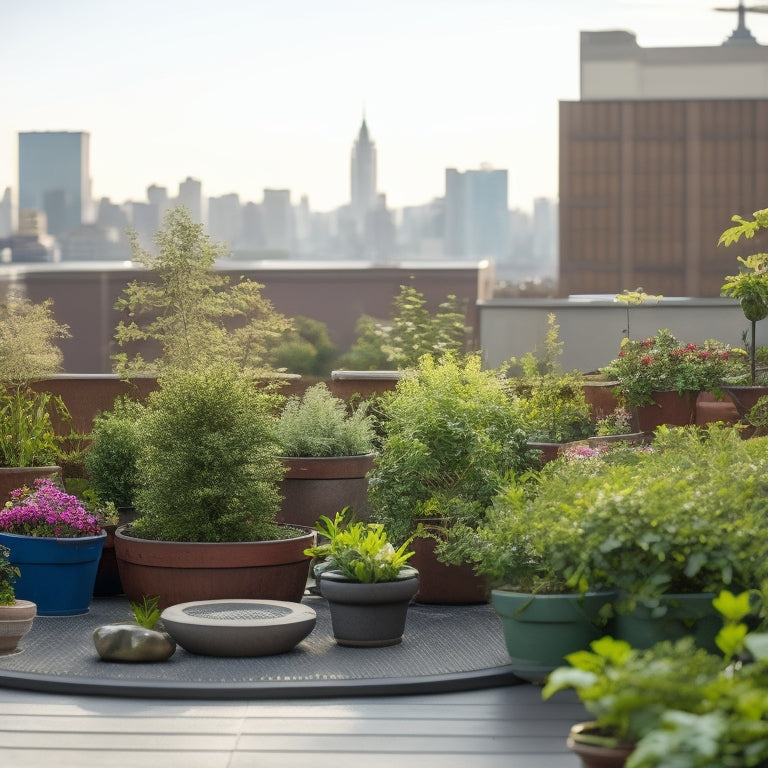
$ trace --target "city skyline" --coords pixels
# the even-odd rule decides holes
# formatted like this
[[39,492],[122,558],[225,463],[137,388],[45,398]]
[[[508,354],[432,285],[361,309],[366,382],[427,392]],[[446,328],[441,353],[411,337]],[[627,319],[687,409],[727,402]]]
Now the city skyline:
[[[4,16],[7,39],[0,60],[6,73],[6,118],[0,127],[0,189],[11,186],[18,201],[16,134],[27,131],[84,131],[90,133],[93,198],[109,197],[114,202],[145,199],[147,186],[157,183],[175,194],[180,181],[190,176],[201,181],[206,198],[237,192],[242,200],[261,201],[264,188],[289,188],[294,205],[305,194],[313,210],[331,210],[349,202],[349,150],[364,115],[378,154],[378,192],[386,193],[389,208],[420,205],[444,194],[445,168],[468,170],[486,164],[509,172],[509,207],[531,210],[535,197],[557,198],[557,101],[579,99],[578,43],[580,30],[611,28],[635,32],[640,46],[720,45],[736,25],[736,13],[715,13],[707,0],[588,0],[577,5],[560,0],[532,4],[525,0],[377,0],[364,4],[333,0],[317,5],[306,0],[286,0],[280,4],[223,0],[212,9],[206,3],[136,0],[128,16],[94,0],[41,0],[23,5],[8,3]],[[761,44],[768,38],[768,17],[748,13],[747,24]]]

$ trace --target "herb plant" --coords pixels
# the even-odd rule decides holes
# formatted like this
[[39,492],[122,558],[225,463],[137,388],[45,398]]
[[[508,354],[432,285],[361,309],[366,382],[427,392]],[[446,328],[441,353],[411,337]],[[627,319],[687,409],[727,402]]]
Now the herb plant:
[[373,449],[375,432],[375,421],[368,411],[368,402],[362,402],[349,414],[345,401],[333,396],[325,383],[319,383],[307,389],[302,397],[295,396],[289,397],[277,422],[277,434],[280,455],[290,457],[311,457],[348,456],[370,453]]
[[136,624],[146,629],[152,630],[155,629],[161,615],[161,610],[158,605],[159,603],[159,596],[148,596],[144,595],[141,603],[131,603],[131,608]]
[[[357,522],[350,525],[345,524],[345,510],[336,514],[334,520],[322,515],[316,526],[318,533],[328,539],[328,543],[306,549],[305,554],[316,557],[324,558],[324,562],[315,567],[315,573],[320,574],[329,570],[337,570],[350,580],[362,583],[371,583],[393,581],[400,577],[407,561],[414,553],[407,550],[411,540],[405,541],[397,550],[389,540],[382,524]],[[413,569],[408,569],[408,575],[412,575]]]

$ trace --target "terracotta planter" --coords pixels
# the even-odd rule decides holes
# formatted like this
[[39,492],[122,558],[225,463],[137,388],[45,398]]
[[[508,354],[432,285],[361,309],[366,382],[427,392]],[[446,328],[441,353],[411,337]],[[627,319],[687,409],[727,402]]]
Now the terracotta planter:
[[618,745],[614,747],[610,747],[584,743],[578,740],[579,735],[595,727],[593,723],[578,723],[571,728],[567,741],[567,746],[580,757],[583,768],[623,768],[629,756],[634,751],[634,745]]
[[758,399],[762,396],[768,395],[768,387],[764,386],[724,386],[723,389],[734,404],[739,418],[743,418],[748,411],[757,403]]
[[[447,565],[439,561],[434,553],[438,542],[432,537],[418,537],[413,540],[411,548],[415,553],[407,563],[419,571],[419,589],[415,596],[416,602],[430,604],[470,604],[487,603],[490,598],[490,590],[486,582],[477,575],[469,564]],[[434,521],[430,527],[435,530]]]
[[302,552],[316,543],[316,533],[308,529],[299,537],[264,542],[202,543],[166,542],[135,538],[127,535],[127,526],[119,526],[115,534],[115,547],[120,577],[124,592],[131,602],[141,601],[142,596],[158,596],[160,609],[174,604],[204,600],[233,598],[266,599],[300,602],[305,589],[311,559]]
[[636,410],[638,429],[643,432],[652,432],[660,425],[683,426],[696,423],[696,404],[699,392],[693,391],[687,391],[680,395],[675,391],[652,392],[653,404],[638,406]]
[[11,491],[26,485],[31,489],[35,480],[39,478],[52,478],[61,472],[60,466],[50,465],[51,466],[22,468],[14,467],[0,467],[0,507],[9,499]]
[[541,454],[539,462],[541,466],[558,458],[561,449],[564,444],[560,443],[544,442],[530,441],[525,444],[528,449],[540,451]]
[[16,651],[19,640],[31,630],[34,618],[38,612],[35,603],[24,600],[18,600],[12,605],[6,605],[0,606],[0,655],[7,655]]
[[605,381],[591,380],[587,379],[582,386],[585,398],[592,411],[593,419],[597,420],[605,417],[612,413],[618,406],[618,400],[614,392],[615,389],[618,385],[618,381]]
[[326,515],[332,519],[336,513],[348,505],[354,513],[356,520],[367,522],[370,516],[368,500],[368,483],[367,474],[373,467],[374,453],[356,456],[338,457],[282,457],[281,460],[288,469],[280,485],[280,491],[284,498],[277,518],[280,523],[313,528],[321,515]]

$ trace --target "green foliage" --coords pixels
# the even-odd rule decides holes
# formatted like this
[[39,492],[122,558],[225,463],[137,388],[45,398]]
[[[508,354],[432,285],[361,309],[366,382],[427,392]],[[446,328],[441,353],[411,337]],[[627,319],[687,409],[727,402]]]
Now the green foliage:
[[392,392],[385,393],[380,401],[384,434],[370,482],[369,496],[375,518],[384,523],[394,541],[403,541],[415,531],[417,519],[425,515],[449,517],[458,511],[477,522],[496,494],[505,475],[511,471],[521,471],[530,465],[534,457],[526,449],[527,438],[517,404],[508,396],[498,372],[482,370],[479,356],[470,356],[462,361],[450,353],[437,360],[428,355],[420,360],[418,369],[406,373]]
[[138,479],[136,464],[140,446],[140,421],[145,409],[141,404],[126,398],[117,398],[111,411],[98,414],[94,421],[92,436],[92,444],[85,456],[85,465],[91,485],[102,502],[113,502],[117,507],[133,506]]
[[185,208],[179,207],[167,212],[162,229],[156,234],[157,256],[142,249],[134,232],[131,239],[133,258],[150,272],[152,279],[148,281],[132,281],[115,306],[128,317],[117,325],[115,339],[121,347],[147,341],[160,349],[160,353],[154,360],[145,360],[139,352],[130,357],[125,351],[113,356],[116,371],[124,376],[134,372],[159,372],[170,366],[189,368],[229,361],[252,373],[263,373],[268,367],[266,362],[273,347],[291,325],[261,294],[262,285],[245,279],[232,283],[227,276],[214,270],[214,263],[223,253],[222,247],[212,242],[199,224],[194,222]]
[[161,611],[158,606],[159,600],[159,596],[148,596],[144,595],[141,603],[131,603],[131,608],[136,624],[146,629],[152,630],[155,629],[161,615]]
[[14,583],[20,575],[19,569],[11,564],[9,559],[10,555],[10,550],[6,547],[0,544],[0,605],[12,605],[16,602],[14,587]]
[[280,341],[270,355],[270,363],[273,368],[295,374],[326,377],[330,376],[332,364],[337,352],[329,337],[327,326],[322,322],[301,316],[293,318],[294,328],[284,332]]
[[703,428],[659,429],[652,449],[613,448],[548,463],[539,473],[507,480],[483,523],[474,530],[456,530],[456,537],[467,560],[494,585],[505,585],[531,592],[580,592],[613,588],[623,595],[616,605],[621,611],[641,602],[657,614],[664,612],[659,598],[666,593],[717,592],[732,585],[756,585],[768,578],[764,558],[757,553],[768,547],[768,533],[763,522],[768,511],[768,439],[742,440],[737,429],[721,426]]
[[[768,317],[768,253],[757,253],[744,257],[736,257],[741,266],[738,274],[727,276],[721,289],[722,295],[739,300],[745,318],[751,323],[750,365],[751,383],[755,385],[755,362],[756,322]],[[753,221],[746,220],[738,215],[733,215],[732,220],[736,225],[725,230],[719,238],[718,245],[729,246],[739,241],[742,236],[746,239],[752,239],[759,230],[768,228],[768,208],[753,213]]]
[[141,516],[132,526],[139,537],[160,540],[198,542],[252,541],[283,538],[287,533],[273,521],[279,506],[278,483],[284,473],[277,454],[272,413],[277,405],[277,396],[257,389],[252,380],[232,364],[221,364],[198,370],[168,370],[160,379],[160,389],[150,394],[140,428],[140,448],[137,463],[139,483],[136,493],[136,507]]
[[391,369],[402,369],[415,367],[422,356],[428,354],[439,356],[449,352],[457,354],[465,351],[469,329],[465,325],[465,317],[455,296],[449,295],[434,314],[430,312],[423,294],[411,286],[400,286],[400,292],[393,301],[394,313],[391,322],[381,322],[365,316],[358,321],[358,339],[343,360],[345,367],[358,370]]
[[69,337],[68,326],[56,323],[52,309],[54,303],[50,299],[37,304],[16,295],[11,295],[4,301],[0,302],[0,382],[24,388],[32,381],[44,378],[59,371],[62,363],[62,354],[55,340]]
[[566,442],[583,439],[594,433],[591,410],[583,390],[584,376],[577,371],[564,374],[559,370],[563,344],[559,339],[559,327],[554,314],[549,313],[543,358],[539,361],[533,351],[526,354],[522,359],[523,376],[509,379],[507,385],[510,394],[516,398],[530,440],[544,442]]
[[38,392],[23,386],[0,387],[0,466],[11,467],[23,467],[46,466],[54,463],[59,453],[59,446],[52,422],[52,415],[56,415],[62,420],[69,420],[69,414],[62,399],[47,392]]
[[368,402],[362,402],[349,414],[345,401],[334,396],[323,382],[307,389],[302,397],[294,396],[288,398],[277,424],[277,435],[280,455],[293,457],[302,456],[313,457],[348,456],[370,453],[373,449],[375,430],[374,418],[368,414]]
[[748,631],[747,625],[752,601],[749,591],[736,595],[724,591],[712,602],[724,618],[724,626],[716,639],[725,655],[711,654],[694,646],[691,638],[659,643],[647,650],[633,650],[626,642],[605,637],[591,643],[591,651],[580,651],[566,656],[569,666],[553,670],[542,693],[545,699],[560,690],[572,688],[595,718],[597,727],[595,732],[586,731],[578,736],[580,741],[611,746],[621,742],[636,745],[626,762],[627,768],[740,768],[765,765],[768,758],[768,698],[765,693],[768,676],[768,634]]
[[408,560],[414,553],[408,550],[410,539],[396,549],[388,539],[383,524],[356,522],[348,525],[345,517],[347,508],[335,515],[334,521],[324,515],[319,519],[316,526],[318,533],[328,539],[328,543],[305,550],[305,554],[315,557],[324,558],[324,562],[314,568],[317,575],[327,571],[336,570],[352,581],[363,583],[372,583],[394,581],[399,577]]
[[744,370],[744,359],[740,350],[732,350],[729,346],[713,340],[708,340],[701,346],[680,343],[668,329],[662,329],[653,337],[639,341],[623,339],[619,356],[600,371],[607,377],[619,381],[616,392],[630,408],[654,402],[651,393],[659,391],[676,391],[681,395],[686,391],[718,391],[724,380]]
[[627,326],[624,332],[628,340],[630,337],[630,307],[643,304],[649,301],[654,301],[658,305],[664,296],[647,294],[642,287],[639,287],[633,291],[626,290],[621,294],[615,295],[614,302],[626,304],[626,324]]
[[610,413],[602,418],[597,420],[595,427],[596,435],[601,436],[623,435],[632,433],[632,417],[630,413],[626,408],[619,406]]

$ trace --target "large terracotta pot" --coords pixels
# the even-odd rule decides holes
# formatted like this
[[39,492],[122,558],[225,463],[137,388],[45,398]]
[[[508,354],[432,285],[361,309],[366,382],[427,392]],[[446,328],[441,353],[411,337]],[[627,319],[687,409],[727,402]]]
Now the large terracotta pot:
[[590,380],[588,376],[582,386],[586,402],[590,407],[592,411],[593,419],[597,420],[605,417],[612,413],[618,406],[618,399],[614,393],[619,381]]
[[724,386],[723,389],[734,404],[739,418],[742,418],[757,402],[760,397],[768,394],[768,387],[764,386]]
[[415,597],[416,602],[430,604],[468,604],[487,603],[490,598],[490,590],[486,582],[476,574],[470,564],[452,565],[440,562],[434,552],[439,541],[430,537],[416,537],[411,546],[414,554],[407,563],[419,571],[419,589]]
[[681,395],[676,391],[652,392],[653,403],[636,407],[636,413],[638,429],[643,432],[652,432],[659,426],[664,424],[672,426],[683,426],[696,423],[696,404],[699,392],[693,391],[686,391]]
[[28,633],[32,627],[34,617],[36,616],[37,610],[35,603],[24,600],[17,600],[13,605],[0,605],[0,655],[6,655],[16,651],[18,643],[22,637]]
[[578,723],[571,728],[567,741],[567,745],[573,752],[579,756],[584,768],[623,768],[629,756],[634,750],[634,745],[623,744],[612,747],[602,746],[585,743],[578,740],[580,734],[594,728],[594,723]]
[[333,518],[336,513],[348,505],[358,521],[368,522],[370,515],[368,500],[368,483],[367,474],[373,467],[374,453],[356,456],[336,457],[282,457],[281,461],[288,469],[280,485],[280,491],[284,498],[277,516],[279,523],[295,525],[313,528],[321,514]]
[[39,478],[52,478],[61,472],[60,466],[51,465],[40,467],[0,467],[0,506],[10,499],[10,492],[25,485],[31,489],[35,480]]
[[119,526],[115,533],[115,548],[122,587],[131,602],[141,601],[142,596],[158,596],[160,609],[180,603],[227,598],[264,599],[300,602],[305,590],[310,560],[303,550],[316,544],[316,533],[308,529],[299,537],[259,542],[207,543],[166,542],[135,538],[127,534],[128,526]]

